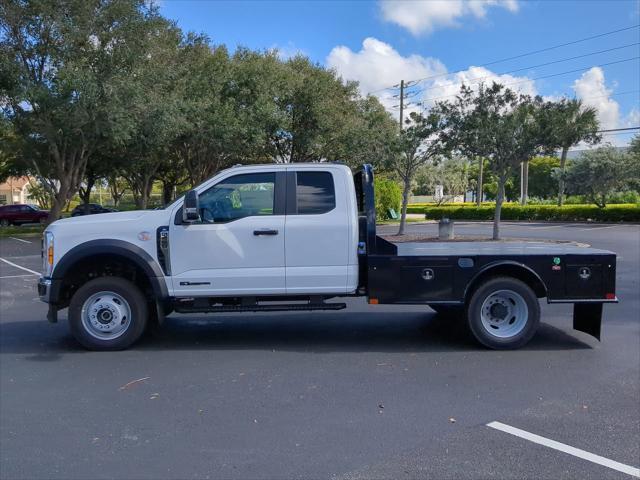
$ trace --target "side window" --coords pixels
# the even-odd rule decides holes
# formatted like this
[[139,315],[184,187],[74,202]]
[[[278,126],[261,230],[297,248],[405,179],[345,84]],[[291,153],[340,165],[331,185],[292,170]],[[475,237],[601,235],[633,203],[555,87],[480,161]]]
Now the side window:
[[206,191],[199,196],[200,215],[203,223],[223,223],[228,222],[249,216],[268,215],[274,215],[275,173],[257,173],[253,174],[242,174],[233,176],[223,180]]
[[319,214],[326,213],[334,209],[336,204],[334,183],[332,174],[329,172],[297,171],[297,178],[296,192],[297,204],[297,214]]

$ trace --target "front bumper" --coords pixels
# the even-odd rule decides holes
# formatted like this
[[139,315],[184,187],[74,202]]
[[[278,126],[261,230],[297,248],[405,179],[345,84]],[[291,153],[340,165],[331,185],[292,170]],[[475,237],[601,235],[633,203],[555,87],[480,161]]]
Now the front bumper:
[[37,288],[40,299],[44,302],[48,304],[49,308],[48,307],[47,320],[51,323],[56,323],[58,320],[57,315],[58,311],[58,307],[51,303],[52,289],[52,280],[48,278],[41,277],[38,281]]
[[38,281],[37,287],[38,293],[40,300],[46,303],[50,303],[51,289],[52,283],[51,279],[40,277]]

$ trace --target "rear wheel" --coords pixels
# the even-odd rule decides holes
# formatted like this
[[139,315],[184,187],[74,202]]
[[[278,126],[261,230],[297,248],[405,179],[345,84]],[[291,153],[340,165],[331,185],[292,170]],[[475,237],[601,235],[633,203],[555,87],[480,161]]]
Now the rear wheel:
[[9,220],[7,219],[1,219],[0,222],[0,227],[8,227],[10,224]]
[[125,279],[117,277],[102,277],[90,281],[84,285],[73,295],[69,307],[69,322],[72,333],[78,342],[88,349],[93,350],[122,350],[133,344],[142,334],[147,323],[148,313],[147,301],[136,285]]
[[489,280],[480,286],[473,294],[469,302],[467,310],[467,319],[470,330],[478,341],[487,347],[494,349],[515,349],[523,346],[530,341],[538,328],[540,316],[540,309],[537,297],[531,288],[522,281],[508,277],[499,277]]

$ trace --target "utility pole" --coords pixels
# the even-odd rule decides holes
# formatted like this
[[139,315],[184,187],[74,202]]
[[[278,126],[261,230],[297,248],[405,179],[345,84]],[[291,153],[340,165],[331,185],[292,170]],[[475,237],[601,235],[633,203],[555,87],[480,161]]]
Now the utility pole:
[[404,98],[404,86],[405,88],[404,80],[401,80],[400,85],[400,102],[399,106],[400,110],[399,117],[400,129],[402,132],[403,128],[403,120]]
[[521,163],[521,205],[527,205],[528,197],[528,186],[529,162],[530,161],[526,160]]

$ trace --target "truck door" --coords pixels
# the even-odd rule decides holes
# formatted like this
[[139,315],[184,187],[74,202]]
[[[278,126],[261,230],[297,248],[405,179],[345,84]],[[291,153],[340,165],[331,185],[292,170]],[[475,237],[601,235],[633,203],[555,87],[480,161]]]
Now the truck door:
[[286,290],[288,294],[321,293],[343,293],[347,292],[350,239],[350,226],[346,198],[346,189],[340,177],[333,174],[331,170],[287,169],[287,211],[285,231],[286,271]]
[[180,223],[181,209],[177,212],[170,228],[170,254],[171,276],[175,296],[224,296],[260,294],[281,294],[285,292],[285,227],[284,204],[285,172],[277,172],[267,172],[231,174],[199,194],[200,221],[192,224]]

